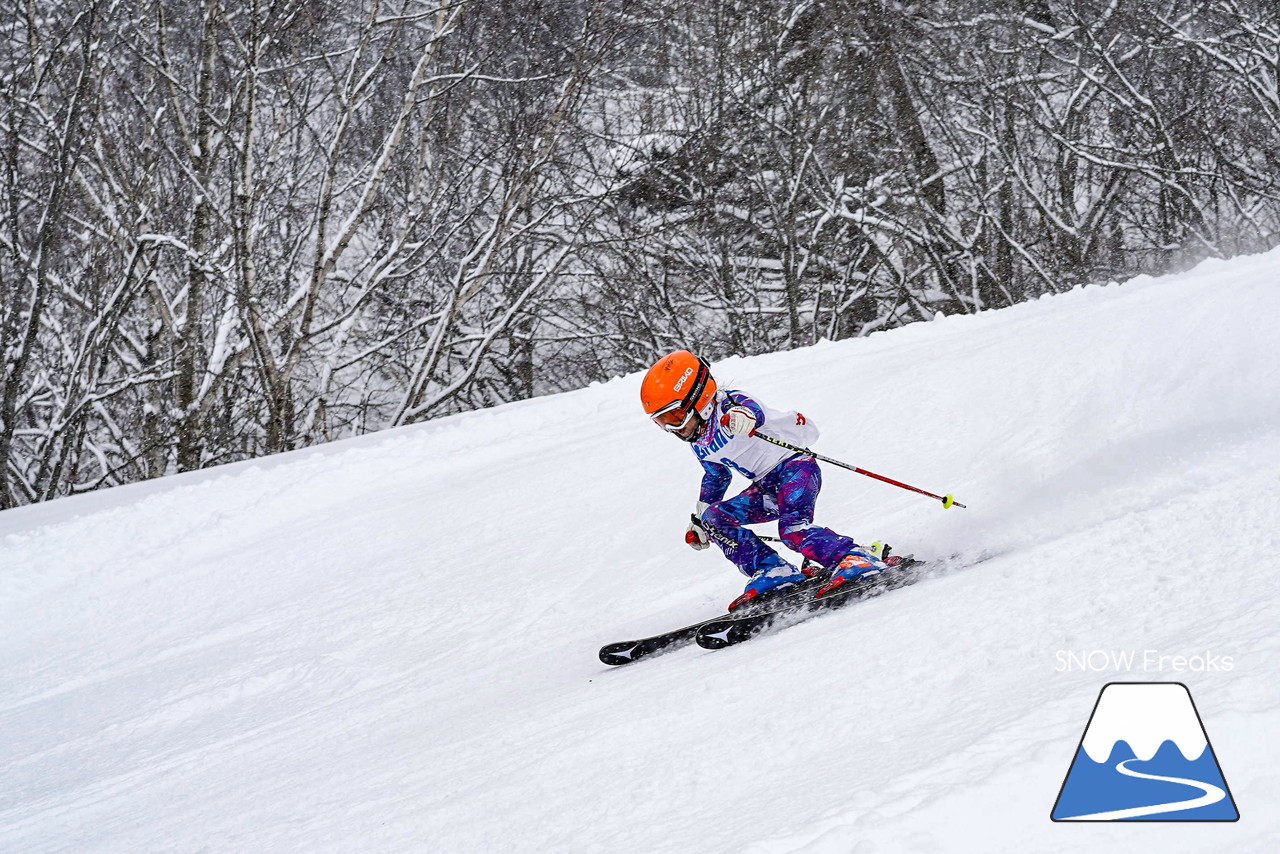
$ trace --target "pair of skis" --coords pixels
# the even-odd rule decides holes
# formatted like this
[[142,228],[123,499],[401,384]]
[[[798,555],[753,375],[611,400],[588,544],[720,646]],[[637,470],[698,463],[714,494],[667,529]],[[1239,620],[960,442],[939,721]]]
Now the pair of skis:
[[798,622],[814,613],[839,607],[914,583],[920,576],[925,563],[904,556],[899,563],[870,578],[853,580],[821,597],[813,596],[824,579],[813,579],[761,609],[745,614],[727,614],[647,638],[611,643],[601,648],[599,658],[606,665],[623,665],[660,652],[694,643],[706,649],[719,649],[747,641],[777,624]]

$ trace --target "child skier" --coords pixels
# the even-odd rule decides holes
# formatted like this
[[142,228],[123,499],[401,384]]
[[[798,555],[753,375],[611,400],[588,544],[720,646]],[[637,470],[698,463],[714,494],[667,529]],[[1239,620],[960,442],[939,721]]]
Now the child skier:
[[[742,594],[729,605],[730,611],[796,585],[817,573],[795,567],[744,526],[777,519],[783,544],[833,572],[816,593],[820,596],[857,577],[878,574],[886,565],[850,538],[813,524],[814,507],[822,481],[817,461],[757,438],[756,431],[793,445],[806,446],[818,438],[818,430],[802,413],[773,411],[742,391],[718,388],[707,362],[683,349],[666,355],[651,367],[641,385],[641,400],[645,411],[655,423],[691,445],[704,470],[699,497],[685,539],[694,549],[705,549],[714,538],[728,559],[750,578]],[[723,498],[735,470],[753,483],[736,497]]]

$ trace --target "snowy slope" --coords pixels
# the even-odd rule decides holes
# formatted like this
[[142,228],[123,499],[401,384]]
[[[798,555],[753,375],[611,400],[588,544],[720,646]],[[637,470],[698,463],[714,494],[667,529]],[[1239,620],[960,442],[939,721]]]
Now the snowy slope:
[[[716,366],[721,382],[748,388],[776,407],[801,409],[824,428],[819,450],[968,503],[962,511],[829,467],[817,519],[863,539],[881,538],[920,555],[995,553],[974,566],[719,653],[689,648],[623,669],[599,665],[597,647],[715,614],[740,590],[741,579],[715,551],[692,553],[681,541],[700,471],[684,446],[650,426],[637,406],[638,377],[279,457],[0,513],[0,852],[458,852],[485,851],[715,852],[1036,851],[1275,851],[1280,829],[1280,255],[1279,251],[1118,286],[1086,288],[1031,304]],[[1189,686],[1242,816],[1237,824],[1059,825],[1048,817],[1100,687],[1109,680],[1178,680]],[[1131,670],[1063,671],[1060,651],[1138,651]],[[1175,672],[1172,656],[1216,655],[1216,668]],[[1169,657],[1164,669],[1142,669],[1142,650]]]

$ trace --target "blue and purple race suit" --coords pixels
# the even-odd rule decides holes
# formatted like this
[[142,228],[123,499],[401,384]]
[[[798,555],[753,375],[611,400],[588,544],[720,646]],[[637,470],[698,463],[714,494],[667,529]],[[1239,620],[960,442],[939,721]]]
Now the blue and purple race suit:
[[[789,564],[744,525],[778,520],[780,539],[791,549],[825,566],[832,566],[857,546],[853,539],[813,524],[815,502],[821,487],[821,471],[813,457],[799,455],[753,436],[730,437],[720,419],[733,407],[746,407],[755,418],[758,431],[796,446],[806,446],[818,438],[818,429],[800,413],[772,411],[742,391],[727,389],[716,392],[715,411],[692,448],[704,470],[699,501],[710,505],[700,514],[704,524],[723,535],[727,541],[714,538],[729,559],[746,575]],[[752,485],[733,498],[723,499],[735,471],[753,481]]]

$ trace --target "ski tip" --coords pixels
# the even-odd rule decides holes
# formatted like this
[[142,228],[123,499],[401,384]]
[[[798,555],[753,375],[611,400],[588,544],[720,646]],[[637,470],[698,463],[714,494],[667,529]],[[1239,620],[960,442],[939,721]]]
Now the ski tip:
[[599,658],[602,663],[612,666],[616,666],[628,664],[636,660],[638,643],[633,641],[628,641],[609,644],[601,648],[599,652]]
[[705,626],[701,629],[696,637],[696,644],[702,648],[712,650],[721,649],[739,642],[733,621],[727,620],[721,623]]
[[695,639],[698,646],[710,650],[716,650],[739,644],[751,639],[772,625],[782,611],[764,611],[753,614],[736,617],[729,617],[706,624],[700,629]]

